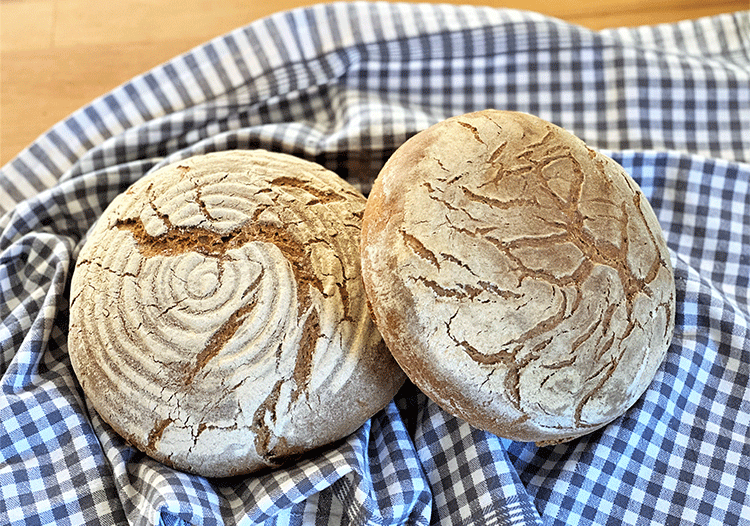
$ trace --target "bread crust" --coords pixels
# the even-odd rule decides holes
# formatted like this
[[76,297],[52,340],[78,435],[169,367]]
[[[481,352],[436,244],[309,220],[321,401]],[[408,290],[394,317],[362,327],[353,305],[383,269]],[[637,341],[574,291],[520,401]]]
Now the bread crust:
[[587,147],[580,139],[552,124],[527,114],[492,109],[447,119],[412,137],[395,152],[377,177],[369,197],[363,221],[361,249],[363,280],[375,320],[387,345],[410,379],[447,411],[499,436],[546,445],[565,441],[598,429],[624,413],[646,390],[662,361],[673,335],[675,290],[669,253],[656,216],[634,180],[611,159]]
[[113,201],[96,224],[79,255],[72,280],[69,343],[71,362],[88,400],[105,421],[126,440],[155,459],[187,472],[216,477],[250,473],[348,436],[388,403],[406,378],[388,352],[367,310],[359,264],[359,238],[365,198],[350,185],[323,167],[292,156],[258,150],[208,153],[163,167],[140,180]]

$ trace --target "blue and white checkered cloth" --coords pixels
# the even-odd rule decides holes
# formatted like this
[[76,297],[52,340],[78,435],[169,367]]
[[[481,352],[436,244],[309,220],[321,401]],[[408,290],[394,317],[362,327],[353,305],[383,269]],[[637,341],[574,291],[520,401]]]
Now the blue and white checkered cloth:
[[[528,12],[464,6],[357,2],[320,5],[275,15],[217,38],[121,86],[56,125],[0,170],[0,513],[0,524],[267,525],[643,525],[750,525],[750,32],[750,10],[675,24],[595,32]],[[651,387],[630,411],[604,429],[573,442],[546,448],[499,439],[445,413],[409,383],[386,408],[350,437],[289,467],[249,477],[210,480],[169,469],[127,446],[87,405],[72,372],[67,352],[68,284],[82,237],[113,197],[153,168],[203,151],[264,147],[322,163],[366,191],[385,160],[408,136],[448,116],[489,107],[525,111],[561,125],[618,160],[639,183],[657,213],[671,250],[677,283],[676,331],[670,350]]]

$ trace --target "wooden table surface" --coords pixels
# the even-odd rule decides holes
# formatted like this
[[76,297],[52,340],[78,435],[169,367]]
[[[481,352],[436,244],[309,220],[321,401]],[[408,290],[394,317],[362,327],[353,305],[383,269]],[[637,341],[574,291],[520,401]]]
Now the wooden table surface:
[[[247,0],[0,0],[0,167],[50,127],[74,111],[126,81],[212,38],[275,12],[316,3],[312,0],[278,0],[267,2]],[[465,3],[532,10],[594,29],[671,22],[750,8],[750,0],[578,0],[574,2],[552,2],[548,0],[473,0]]]

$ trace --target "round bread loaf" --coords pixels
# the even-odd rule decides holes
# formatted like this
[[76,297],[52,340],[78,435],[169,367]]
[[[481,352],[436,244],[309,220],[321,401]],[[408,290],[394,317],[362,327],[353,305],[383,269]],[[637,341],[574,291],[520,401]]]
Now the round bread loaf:
[[69,343],[72,364],[88,400],[105,421],[127,441],[161,462],[188,472],[213,477],[250,473],[349,435],[388,403],[406,378],[386,348],[368,312],[360,273],[359,240],[365,198],[337,175],[316,164],[287,155],[257,150],[210,153],[168,165],[142,178],[114,200],[96,224],[79,255],[72,280]]
[[361,246],[363,278],[372,313],[388,347],[410,379],[445,410],[499,436],[543,445],[562,442],[595,430],[623,414],[646,390],[663,359],[673,334],[675,290],[669,253],[655,214],[633,179],[614,161],[586,147],[582,141],[558,127],[528,114],[487,110],[447,119],[410,138],[393,154],[376,179],[364,214]]

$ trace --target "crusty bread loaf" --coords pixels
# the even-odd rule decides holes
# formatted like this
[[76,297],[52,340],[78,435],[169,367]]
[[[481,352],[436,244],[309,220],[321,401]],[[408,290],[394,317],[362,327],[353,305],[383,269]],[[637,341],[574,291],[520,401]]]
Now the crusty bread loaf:
[[185,471],[213,477],[248,473],[347,436],[389,402],[405,378],[384,345],[367,311],[359,263],[359,237],[365,198],[335,174],[318,165],[287,155],[256,150],[211,153],[163,167],[135,183],[106,209],[81,250],[72,281],[69,344],[71,360],[87,399],[112,428],[151,457]]
[[558,127],[528,114],[488,110],[448,119],[412,137],[393,154],[376,179],[364,214],[361,246],[363,279],[374,318],[391,352],[413,382],[449,412],[478,427],[510,439],[547,444],[561,442],[591,432],[623,414],[646,390],[662,361],[673,334],[675,290],[669,254],[656,216],[634,180],[614,161],[586,147],[582,141]]

